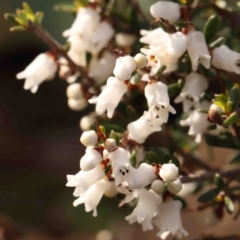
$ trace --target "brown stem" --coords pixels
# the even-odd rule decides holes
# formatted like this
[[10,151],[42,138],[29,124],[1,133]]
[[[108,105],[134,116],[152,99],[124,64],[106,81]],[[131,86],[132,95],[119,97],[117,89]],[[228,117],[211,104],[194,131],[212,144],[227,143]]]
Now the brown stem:
[[94,85],[94,79],[90,78],[88,75],[88,71],[84,68],[74,63],[70,57],[68,55],[63,49],[61,45],[45,30],[44,30],[42,26],[34,24],[31,20],[30,22],[29,20],[27,30],[32,32],[37,36],[43,40],[50,48],[56,51],[57,51],[58,54],[66,59],[69,65],[73,72],[80,72],[83,77],[87,78],[90,84],[93,85]]
[[240,176],[240,168],[237,169],[221,171],[217,171],[209,172],[203,174],[199,176],[195,176],[191,177],[189,176],[185,176],[180,178],[182,182],[182,183],[197,182],[209,181],[213,181],[215,174],[218,173],[221,177],[226,178],[231,178],[235,177]]

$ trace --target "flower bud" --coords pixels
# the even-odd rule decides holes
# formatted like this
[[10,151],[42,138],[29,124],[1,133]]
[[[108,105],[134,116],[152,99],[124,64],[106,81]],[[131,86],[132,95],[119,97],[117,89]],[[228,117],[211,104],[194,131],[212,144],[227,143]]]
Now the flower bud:
[[82,98],[77,100],[73,98],[69,98],[68,101],[68,105],[70,109],[76,111],[80,111],[86,108],[88,104],[88,102],[84,99]]
[[95,124],[94,123],[94,117],[93,119],[92,115],[87,115],[83,117],[82,117],[79,124],[82,131],[86,131],[90,129],[91,125]]
[[142,68],[146,66],[148,62],[146,56],[140,53],[139,53],[137,54],[136,54],[134,58],[133,58],[136,64],[137,68]]
[[87,147],[94,146],[96,145],[98,141],[98,137],[97,133],[93,130],[89,130],[91,131],[87,131],[83,132],[82,137],[81,135],[80,141],[83,145]]
[[78,99],[82,98],[83,94],[82,95],[81,84],[77,83],[73,83],[75,84],[72,84],[67,87],[66,94],[68,98],[72,98],[77,100]]
[[134,71],[136,67],[136,63],[135,62],[131,56],[123,56],[125,57],[120,57],[116,60],[116,64],[113,72],[115,76],[118,80],[127,80],[131,78],[131,75],[133,71]]
[[102,160],[102,158],[99,152],[93,148],[92,147],[88,147],[85,154],[80,160],[80,168],[84,171],[89,171],[95,168]]
[[111,198],[113,197],[118,193],[117,190],[116,186],[114,182],[110,182],[109,189],[108,187],[104,193],[105,196]]
[[110,138],[108,138],[104,143],[104,145],[107,151],[110,152],[114,150],[115,148],[116,150],[116,141],[114,139]]
[[180,179],[178,178],[176,178],[178,179],[173,182],[169,182],[168,185],[168,191],[169,191],[174,194],[176,194],[181,191],[182,187],[182,184]]
[[177,178],[179,173],[179,171],[175,164],[170,163],[168,164],[163,164],[160,170],[159,176],[166,182],[173,182],[178,179]]
[[165,184],[162,180],[156,179],[156,181],[155,179],[151,185],[151,188],[155,193],[160,194],[164,191],[165,185]]
[[171,2],[157,1],[159,2],[157,2],[151,6],[150,11],[151,15],[156,19],[163,18],[164,20],[168,20],[170,24],[172,24],[176,22],[180,17],[180,8],[179,4]]
[[131,34],[122,33],[118,33],[115,35],[115,39],[118,46],[119,45],[121,47],[131,47],[136,40],[136,36]]

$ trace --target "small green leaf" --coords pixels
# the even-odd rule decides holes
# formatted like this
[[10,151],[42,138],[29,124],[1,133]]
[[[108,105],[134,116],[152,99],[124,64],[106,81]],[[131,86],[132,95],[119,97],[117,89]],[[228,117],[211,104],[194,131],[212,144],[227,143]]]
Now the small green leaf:
[[240,154],[239,154],[233,158],[229,163],[231,164],[240,163]]
[[136,156],[136,151],[135,150],[131,153],[130,162],[133,167],[136,167],[136,159],[137,161]]
[[228,100],[225,94],[216,94],[214,95],[217,101],[221,103],[226,104]]
[[209,47],[212,48],[218,47],[222,45],[226,42],[226,38],[222,37],[219,38],[210,44]]
[[214,177],[214,182],[218,188],[219,189],[223,189],[225,185],[224,181],[220,175],[216,173]]
[[16,14],[9,13],[5,13],[4,16],[5,19],[14,23],[19,23],[15,20],[17,16],[16,15]]
[[92,54],[91,53],[87,51],[86,54],[86,59],[87,65],[88,67],[90,63],[92,58]]
[[234,205],[230,197],[229,196],[225,196],[224,198],[224,202],[226,209],[229,214],[232,214],[234,210]]
[[19,32],[27,30],[22,26],[15,26],[10,28],[10,32]]
[[220,191],[221,190],[217,188],[213,188],[215,189],[212,189],[208,191],[202,195],[198,198],[198,202],[205,203],[212,200],[213,199],[217,196]]
[[223,122],[223,126],[227,126],[226,127],[237,122],[239,119],[239,117],[237,113],[235,112],[234,111],[231,115],[226,118]]
[[111,167],[110,163],[105,169],[104,172],[106,176],[110,171],[111,169]]
[[27,2],[23,2],[23,4],[22,5],[25,10],[27,14],[27,17],[32,21],[33,21],[35,16],[33,11],[29,4]]
[[73,3],[63,2],[64,3],[59,3],[54,6],[54,10],[57,11],[70,12],[74,12],[76,8],[74,4]]
[[146,160],[151,163],[161,164],[161,162],[157,155],[153,152],[151,151],[149,151],[146,155]]
[[135,85],[139,83],[141,79],[141,77],[137,72],[131,76],[130,81],[131,84]]
[[25,27],[29,26],[28,25],[28,21],[29,21],[28,19],[26,10],[17,10],[17,17],[15,19],[19,24]]
[[171,97],[175,96],[179,94],[181,90],[181,88],[178,83],[172,83],[174,84],[169,84],[168,87],[168,93],[170,97]]
[[104,123],[105,128],[108,133],[112,131],[110,130],[112,130],[118,133],[122,133],[126,130],[124,128],[118,125],[113,124],[109,123]]
[[105,127],[101,125],[100,127],[99,125],[99,128],[104,135],[106,135]]
[[205,140],[208,145],[218,147],[225,148],[238,149],[239,151],[240,146],[237,138],[230,133],[228,132],[224,133],[223,133],[217,136],[206,134],[205,135]]
[[234,110],[238,104],[239,100],[239,89],[235,87],[234,87],[230,90],[228,98],[228,102],[232,103],[231,104],[232,111],[230,112],[234,111]]
[[71,43],[67,41],[65,45],[62,46],[62,49],[66,52],[68,52],[69,51],[71,47]]
[[217,16],[215,15],[214,15],[210,17],[207,21],[204,26],[203,33],[205,37],[207,43],[209,43],[211,39],[212,39],[216,32],[218,28],[219,20]]
[[119,136],[112,130],[111,129],[110,138],[113,138],[116,142],[117,146],[119,146]]
[[41,25],[42,24],[43,16],[44,18],[44,13],[42,12],[37,12],[35,15],[34,19],[34,23],[38,24],[36,25]]

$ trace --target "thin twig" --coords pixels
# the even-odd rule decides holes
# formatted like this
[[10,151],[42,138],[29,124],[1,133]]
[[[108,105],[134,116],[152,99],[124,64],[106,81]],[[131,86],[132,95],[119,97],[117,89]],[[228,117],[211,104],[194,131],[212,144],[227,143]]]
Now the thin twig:
[[181,177],[182,184],[183,183],[196,182],[213,181],[215,174],[218,173],[221,177],[226,178],[230,178],[240,176],[240,168],[232,170],[218,171],[208,172],[203,174],[199,176],[192,176],[194,177],[189,176],[185,176]]

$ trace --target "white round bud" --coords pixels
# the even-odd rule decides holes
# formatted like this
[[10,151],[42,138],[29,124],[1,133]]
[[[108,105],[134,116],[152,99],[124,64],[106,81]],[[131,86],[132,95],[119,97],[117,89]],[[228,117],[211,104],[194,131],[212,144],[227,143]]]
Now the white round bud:
[[105,140],[104,145],[107,151],[110,152],[116,149],[116,143],[115,139],[109,138]]
[[169,191],[174,194],[176,194],[182,190],[182,184],[180,179],[178,178],[176,178],[178,179],[173,182],[169,182],[168,185],[168,191]]
[[105,196],[111,198],[113,197],[118,193],[117,190],[115,183],[116,182],[110,182],[110,185],[109,186],[104,193]]
[[215,104],[211,104],[210,108],[209,109],[209,110],[213,110],[218,112],[221,113],[223,112],[222,108],[219,107],[219,106]]
[[86,131],[90,129],[91,125],[95,124],[94,123],[94,119],[91,115],[87,115],[87,116],[82,117],[79,124],[82,131]]
[[69,98],[68,101],[68,105],[70,109],[76,111],[80,111],[86,108],[88,104],[88,102],[83,98],[82,98],[78,100],[71,98]]
[[136,64],[137,68],[142,68],[146,66],[148,62],[147,58],[146,57],[146,56],[141,53],[137,53],[139,54],[136,54],[134,58],[133,58]]
[[88,147],[85,154],[80,160],[80,168],[84,171],[89,171],[95,168],[102,160],[102,158],[99,152],[93,148],[92,147]]
[[115,39],[118,46],[123,47],[131,47],[136,40],[136,36],[131,34],[122,33],[118,33],[115,35]]
[[102,230],[100,231],[96,234],[96,238],[94,239],[99,240],[113,240],[113,236],[111,232],[108,230]]
[[156,179],[156,181],[155,179],[151,185],[151,188],[155,193],[160,194],[164,191],[165,185],[165,184],[162,180],[158,179]]
[[78,99],[82,98],[83,94],[82,93],[81,84],[77,83],[74,83],[72,84],[67,87],[66,94],[68,98],[72,98],[77,100]]
[[93,130],[89,130],[89,131],[82,132],[84,133],[81,135],[80,141],[83,145],[87,147],[94,146],[96,145],[98,141],[98,137],[97,133]]
[[169,164],[163,164],[160,170],[159,175],[165,182],[172,182],[176,180],[178,176],[179,172],[179,171],[175,164],[171,163],[167,163]]
[[105,148],[103,151],[103,159],[105,159],[109,158],[109,153]]
[[180,17],[180,5],[176,3],[170,2],[158,1],[150,7],[150,12],[152,16],[156,19],[163,18],[164,20],[168,20],[170,24],[172,24],[176,22]]

